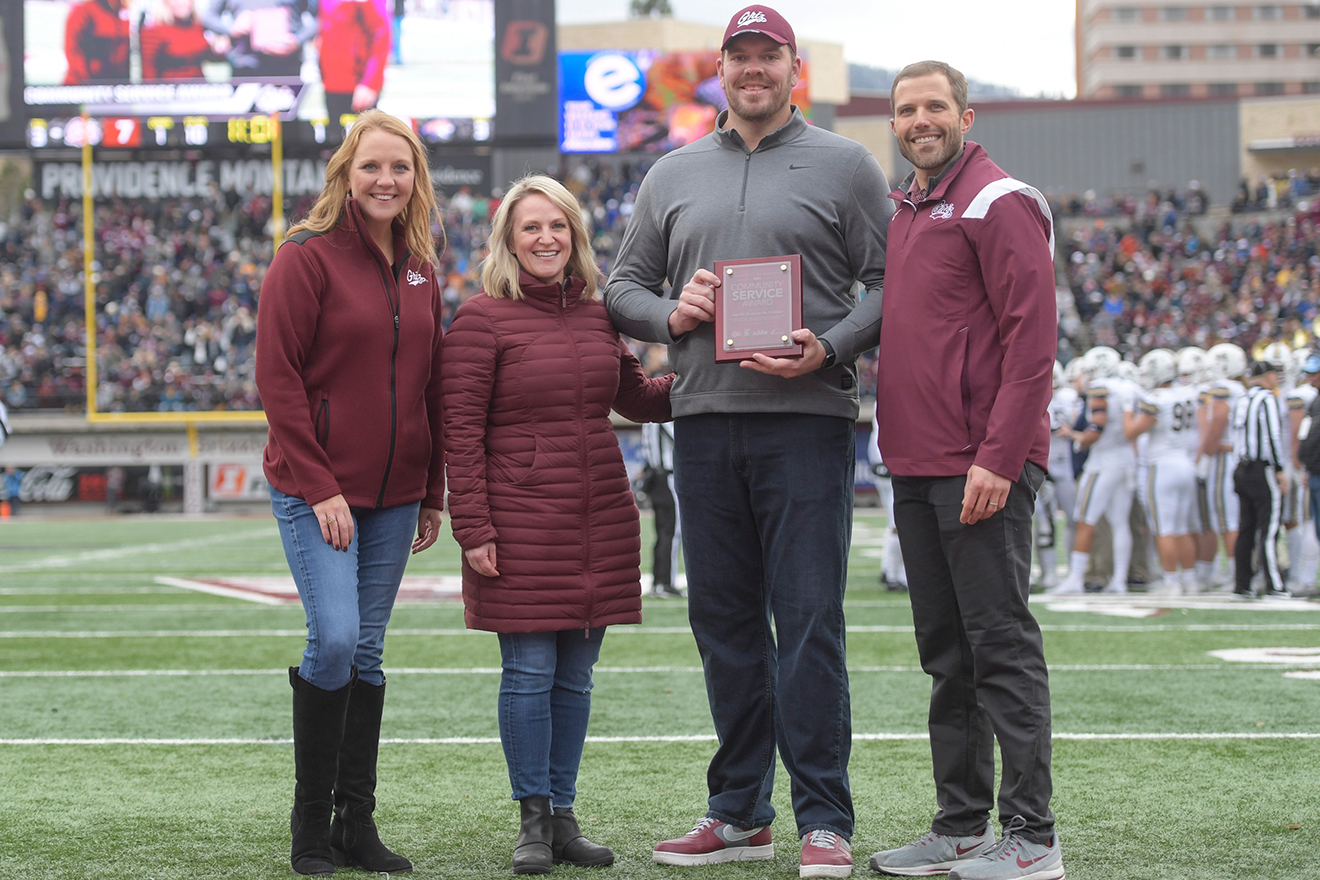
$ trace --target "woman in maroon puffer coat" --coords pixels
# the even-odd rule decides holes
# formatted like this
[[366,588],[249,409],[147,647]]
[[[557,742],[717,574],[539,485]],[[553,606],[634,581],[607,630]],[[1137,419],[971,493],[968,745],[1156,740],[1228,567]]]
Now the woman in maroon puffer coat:
[[598,294],[598,273],[577,199],[549,177],[533,176],[516,182],[496,212],[482,276],[484,291],[461,305],[445,338],[441,367],[450,508],[454,534],[464,551],[463,588],[467,627],[498,632],[503,666],[498,720],[514,797],[521,805],[522,825],[512,860],[515,873],[548,873],[557,861],[582,866],[612,864],[613,852],[582,837],[571,807],[590,713],[591,674],[606,626],[641,622],[639,517],[609,413],[612,408],[634,421],[667,421],[672,376],[650,380],[615,331]]

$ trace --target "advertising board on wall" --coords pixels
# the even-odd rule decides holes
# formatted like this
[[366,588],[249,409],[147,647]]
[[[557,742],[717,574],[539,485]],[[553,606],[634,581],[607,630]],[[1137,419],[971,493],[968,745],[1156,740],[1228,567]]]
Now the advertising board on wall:
[[[663,152],[691,143],[713,130],[718,113],[727,108],[727,101],[717,76],[718,51],[661,52],[656,50],[604,50],[593,52],[560,52],[560,150],[565,153],[606,153]],[[792,93],[792,100],[809,119],[811,108],[808,92],[808,64],[804,61],[799,83]]]

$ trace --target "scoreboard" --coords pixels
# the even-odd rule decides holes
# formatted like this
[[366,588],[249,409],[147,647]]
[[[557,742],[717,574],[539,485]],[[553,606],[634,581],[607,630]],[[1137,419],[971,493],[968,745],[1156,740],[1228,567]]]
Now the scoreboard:
[[[80,148],[85,144],[103,148],[182,148],[224,145],[257,145],[270,143],[274,136],[274,125],[268,115],[244,115],[221,118],[193,115],[149,116],[73,116],[29,119],[27,130],[27,147],[38,150],[49,148]],[[414,121],[423,142],[434,144],[489,141],[492,123],[486,119],[430,119]],[[291,144],[334,146],[355,117],[346,113],[333,128],[325,118],[279,122],[284,141]]]

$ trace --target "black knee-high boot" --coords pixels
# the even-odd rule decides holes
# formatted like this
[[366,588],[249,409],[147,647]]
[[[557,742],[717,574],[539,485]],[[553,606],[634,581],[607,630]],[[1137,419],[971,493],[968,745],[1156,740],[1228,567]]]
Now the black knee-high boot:
[[293,722],[296,778],[295,799],[290,821],[292,838],[291,865],[294,872],[303,875],[326,876],[334,873],[335,865],[330,846],[330,822],[334,807],[334,789],[338,766],[338,757],[343,736],[346,711],[356,675],[356,669],[346,686],[331,692],[317,687],[298,676],[298,667],[289,667],[289,677],[293,692]]
[[338,773],[335,789],[335,818],[331,825],[330,842],[336,865],[357,865],[372,873],[397,873],[411,871],[414,867],[409,860],[391,851],[380,841],[373,817],[377,779],[377,763],[385,684],[375,686],[357,679],[349,700],[338,764]]

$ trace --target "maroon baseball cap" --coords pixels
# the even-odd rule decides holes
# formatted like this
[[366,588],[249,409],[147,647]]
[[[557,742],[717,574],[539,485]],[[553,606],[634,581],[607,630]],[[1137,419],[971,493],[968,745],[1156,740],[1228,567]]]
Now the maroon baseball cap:
[[721,47],[722,51],[727,45],[735,36],[746,33],[758,33],[769,37],[779,43],[787,45],[795,55],[797,51],[794,30],[779,13],[769,7],[757,4],[746,7],[733,15],[725,32]]

